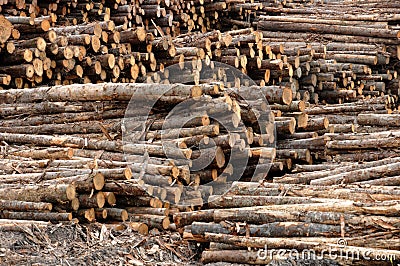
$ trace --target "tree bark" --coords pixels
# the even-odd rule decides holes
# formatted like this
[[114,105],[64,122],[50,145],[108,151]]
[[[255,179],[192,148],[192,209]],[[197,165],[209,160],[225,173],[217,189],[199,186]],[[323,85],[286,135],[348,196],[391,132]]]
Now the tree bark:
[[42,202],[47,202],[56,203],[58,202],[69,201],[75,198],[76,194],[74,186],[69,184],[60,184],[58,185],[43,186],[37,185],[33,185],[16,188],[0,189],[0,199],[5,200],[17,200],[21,201]]

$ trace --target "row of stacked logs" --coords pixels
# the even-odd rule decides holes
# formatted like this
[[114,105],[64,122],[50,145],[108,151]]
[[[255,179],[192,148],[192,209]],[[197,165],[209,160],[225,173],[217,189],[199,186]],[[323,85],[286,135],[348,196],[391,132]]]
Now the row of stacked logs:
[[[221,197],[215,198],[209,205],[210,209],[191,212],[180,212],[173,215],[175,224],[186,239],[207,244],[207,248],[202,254],[202,263],[209,263],[221,261],[235,263],[260,264],[291,260],[326,260],[331,263],[333,259],[341,265],[362,265],[372,260],[397,261],[399,256],[398,227],[399,220],[397,216],[398,210],[399,191],[397,187],[375,186],[323,186],[279,184],[248,182],[235,182],[228,193]],[[349,259],[349,253],[354,255]]]
[[[1,73],[4,87],[19,87],[46,84],[62,84],[107,81],[129,81],[146,80],[150,71],[163,71],[168,65],[184,61],[215,60],[237,67],[246,73],[260,85],[283,85],[292,87],[294,99],[315,102],[329,102],[333,103],[356,100],[363,96],[377,96],[383,93],[398,95],[397,69],[386,68],[389,63],[393,66],[397,59],[397,29],[385,29],[389,22],[379,22],[376,28],[368,22],[340,22],[341,17],[327,19],[281,16],[271,11],[268,16],[260,16],[268,9],[261,11],[248,5],[249,13],[258,18],[250,25],[261,31],[255,32],[248,28],[235,31],[221,32],[213,30],[202,34],[186,34],[173,39],[167,34],[154,38],[155,33],[146,28],[134,26],[128,29],[112,19],[101,22],[92,22],[94,18],[82,24],[60,27],[64,23],[51,16],[36,17],[40,12],[29,18],[10,16],[2,19],[2,25],[10,29],[8,34],[12,37],[7,43],[4,39],[4,55],[13,54],[13,60],[5,60],[5,67]],[[366,29],[372,27],[372,35],[380,39],[374,40],[375,45],[359,43],[359,39],[352,43],[344,42],[344,38],[331,40],[327,45],[316,41],[330,28],[338,27],[342,30],[341,34],[353,34],[353,36],[370,36]],[[230,7],[233,3],[216,2],[212,3],[199,1],[201,5],[211,5],[203,10],[220,10],[234,14]],[[185,8],[177,3],[163,3],[170,7],[176,6],[180,13],[185,14]],[[79,5],[71,4],[79,9],[101,9],[85,4]],[[315,36],[307,36],[310,28],[319,28]],[[36,40],[32,41],[32,28],[37,28]],[[303,27],[294,30],[293,25],[301,25]],[[245,8],[246,4],[239,4],[239,9]],[[62,9],[62,5],[56,5],[56,9]]]
[[[187,206],[184,210],[192,209],[197,206],[203,206],[211,195],[225,192],[214,191],[214,187],[206,184],[212,181],[226,188],[234,180],[229,180],[235,170],[231,162],[234,152],[246,157],[248,161],[243,171],[251,177],[257,164],[267,164],[275,158],[276,151],[271,144],[275,139],[272,113],[266,117],[264,135],[250,127],[258,122],[248,104],[235,96],[235,88],[225,88],[217,84],[183,85],[141,84],[103,83],[95,84],[43,87],[32,89],[13,89],[0,91],[0,139],[2,143],[0,166],[0,198],[3,202],[2,219],[26,219],[59,221],[76,219],[82,221],[122,221],[141,222],[160,229],[167,229],[170,224],[168,207],[180,204]],[[194,116],[181,126],[178,119],[165,127],[164,123],[168,114],[168,109],[190,99],[208,104],[203,108],[195,103],[191,108]],[[290,102],[290,89],[273,86],[259,87],[247,87],[247,93],[258,90],[272,102]],[[162,101],[148,114],[137,106],[129,109],[129,102],[134,94],[142,100],[159,97]],[[147,114],[153,123],[144,129],[135,129],[136,121]],[[207,152],[214,152],[210,165],[194,170]],[[163,146],[167,142],[177,149],[166,152]],[[239,127],[236,123],[241,117],[247,126]],[[135,134],[143,135],[143,139],[135,138]],[[227,124],[231,124],[232,132],[228,131]],[[166,89],[161,96],[156,95]],[[245,93],[246,87],[240,87]],[[218,118],[217,113],[223,114]]]
[[[353,254],[368,251],[371,257],[385,256],[386,260],[396,261],[400,258],[398,240],[399,160],[397,153],[399,80],[397,76],[399,52],[398,4],[393,1],[383,3],[373,0],[353,4],[318,1],[277,1],[211,0],[188,1],[168,0],[114,1],[14,1],[0,0],[0,87],[7,90],[0,91],[0,229],[30,221],[118,222],[144,234],[151,228],[179,230],[186,239],[204,243],[208,249],[202,253],[203,262],[222,261],[265,264],[270,260],[261,258],[258,251],[262,248],[312,250],[319,254],[330,248]],[[225,68],[217,69],[218,82],[203,76],[217,62],[231,66],[254,80],[242,80],[240,75],[229,75]],[[137,91],[136,98],[144,102],[158,100],[149,114],[139,105],[128,103]],[[234,183],[229,193],[219,198],[232,183],[240,161],[247,159],[238,183]],[[256,97],[247,102],[239,96],[257,95],[258,91],[269,101],[269,107]],[[171,110],[181,115],[168,121]],[[203,160],[211,162],[205,168],[198,170]],[[228,122],[235,130],[231,133],[222,121]],[[232,154],[240,154],[239,160],[231,162]],[[253,112],[253,106],[261,107],[262,113]],[[347,240],[346,247],[337,241],[343,238]],[[150,83],[102,83],[109,82],[145,82]],[[178,106],[191,100],[192,106]],[[268,123],[260,130],[260,120]],[[266,178],[262,183],[247,182]]]
[[[191,98],[211,97],[212,101],[241,107],[230,114],[240,113],[243,120],[248,118],[244,103],[234,104],[237,99],[233,97],[234,88],[227,88],[214,84],[195,85],[123,84],[104,83],[96,85],[77,85],[39,88],[28,90],[3,90],[0,94],[2,132],[0,138],[3,144],[1,166],[1,213],[5,228],[14,220],[75,221],[120,221],[145,235],[148,228],[173,229],[188,225],[182,232],[187,239],[210,243],[211,250],[203,253],[204,262],[216,261],[221,248],[228,254],[239,248],[235,242],[246,237],[246,245],[261,249],[260,244],[248,244],[253,242],[270,244],[271,237],[280,237],[277,241],[281,242],[286,237],[297,231],[298,245],[309,244],[328,232],[332,238],[330,244],[340,236],[352,239],[351,245],[360,245],[359,235],[367,232],[375,242],[374,234],[389,234],[373,228],[381,220],[393,227],[397,223],[390,210],[396,210],[397,189],[384,186],[396,185],[396,178],[381,178],[382,175],[398,175],[397,157],[360,164],[354,163],[344,164],[297,165],[298,174],[273,179],[281,184],[235,183],[228,194],[221,198],[213,193],[214,187],[202,186],[217,177],[219,183],[228,182],[230,167],[225,161],[227,140],[216,128],[216,121],[206,119],[204,115],[189,122],[190,128],[179,128],[181,138],[175,142],[186,157],[168,159],[159,140],[163,126],[155,120],[145,133],[144,143],[124,145],[121,140],[123,133],[121,129],[121,119],[142,117],[142,111],[129,112],[128,102],[137,89],[144,98],[164,89],[168,89],[161,99],[173,105]],[[270,159],[276,156],[308,156],[299,154],[343,146],[329,142],[327,136],[315,137],[303,139],[278,139],[277,149],[266,148]],[[199,172],[191,172],[189,162],[195,160],[196,144],[210,138],[220,145],[222,158],[217,153],[211,167]],[[251,87],[252,91],[260,89],[273,105],[288,110],[299,103],[287,101],[286,95],[291,95],[291,89],[271,87]],[[397,116],[387,114],[387,119],[376,122],[373,114],[366,113],[357,115],[359,125],[391,125]],[[355,106],[343,105],[313,107],[324,117],[330,109],[366,111],[371,107],[365,102]],[[373,229],[356,231],[353,226],[359,225],[361,212],[371,215],[363,218]],[[249,138],[256,139],[257,133],[245,131],[234,142],[249,144]],[[309,221],[316,211],[323,215],[337,215],[323,221]],[[299,221],[296,214],[286,213],[288,209],[295,212],[298,207],[300,212],[310,211],[310,215]],[[262,213],[267,212],[268,217],[280,211],[286,214],[267,223]],[[380,241],[369,247],[377,254],[390,254],[386,251],[374,250],[383,247]],[[261,145],[253,143],[249,150],[252,156],[257,156]],[[329,187],[329,185],[355,182],[360,186]],[[184,212],[203,205],[207,201],[209,210]],[[273,162],[270,177],[277,171],[276,162],[283,164],[284,159]],[[242,221],[248,221],[237,237],[232,235],[233,230],[240,230]],[[391,144],[391,139],[383,136],[384,132],[379,132],[381,140]],[[278,118],[275,125],[280,133],[284,127]],[[388,202],[376,205],[370,203],[370,196],[375,200]],[[284,185],[310,182],[312,186],[298,186]],[[369,101],[378,105],[383,99],[376,98]],[[281,248],[289,247],[284,242],[273,247]],[[167,138],[174,129],[164,132]],[[361,182],[372,178],[375,183]],[[175,205],[180,203],[188,205],[182,208]],[[266,209],[258,206],[277,205]],[[182,186],[189,186],[189,190],[182,191]],[[250,160],[249,172],[254,170]],[[145,149],[149,157],[142,157]],[[250,256],[251,251],[240,251]],[[354,138],[361,138],[362,134],[356,134]],[[359,249],[349,246],[350,251]],[[314,110],[309,106],[304,111]],[[274,236],[267,232],[278,232]],[[349,216],[346,212],[356,212]]]

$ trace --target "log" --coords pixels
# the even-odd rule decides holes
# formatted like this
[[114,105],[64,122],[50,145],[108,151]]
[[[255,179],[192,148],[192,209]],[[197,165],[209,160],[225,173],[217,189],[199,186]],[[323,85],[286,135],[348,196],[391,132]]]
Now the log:
[[37,185],[33,185],[16,188],[0,189],[0,199],[5,200],[17,200],[21,201],[42,202],[51,202],[55,203],[60,202],[69,201],[75,198],[76,194],[74,186],[69,184],[61,184],[59,185],[41,186]]
[[131,181],[126,182],[118,181],[120,182],[113,181],[115,182],[106,182],[103,189],[108,192],[112,192],[118,195],[141,196],[146,196],[148,192],[151,196],[151,191],[152,191],[151,187],[147,187],[147,193],[144,189],[144,186],[140,185],[135,182],[129,182]]
[[113,208],[105,208],[105,209],[107,212],[107,216],[110,220],[111,219],[119,221],[123,221],[123,222],[127,220],[128,218],[128,214],[126,210],[125,209]]
[[170,222],[168,217],[167,216],[163,216],[147,214],[129,214],[129,217],[130,221],[146,223],[150,228],[156,228],[161,230],[165,230],[168,229]]
[[296,182],[304,183],[308,183],[313,180],[328,177],[331,175],[335,175],[352,171],[362,170],[367,168],[383,166],[390,163],[394,163],[398,162],[398,158],[397,157],[393,158],[389,158],[377,161],[369,162],[362,164],[354,164],[337,168],[333,170],[321,171],[308,173],[306,172],[293,175],[287,175],[273,181],[278,183],[282,182],[287,183],[293,183],[291,182],[298,183]]
[[[84,111],[77,113],[67,113],[68,111],[70,112],[73,110],[65,110],[65,113],[46,115],[43,110],[40,111],[44,112],[39,116],[30,116],[29,118],[19,119],[8,119],[1,122],[0,125],[1,126],[5,127],[13,125],[18,126],[34,126],[46,124],[56,124],[78,122],[117,118],[122,118],[125,113],[125,109],[103,110],[96,110],[94,106],[91,112],[84,112]],[[44,106],[42,107],[45,108],[49,111],[46,107]],[[64,102],[63,105],[67,105]]]
[[[128,144],[124,145],[118,141],[90,140],[86,138],[74,137],[63,137],[43,135],[9,134],[11,133],[0,133],[0,139],[3,141],[17,143],[29,143],[44,146],[53,146],[77,148],[87,148],[97,150],[103,150],[115,152],[115,151],[119,152],[123,151],[129,153],[143,155],[146,151],[150,155],[160,156],[165,157],[165,152],[162,147],[164,146],[140,144]],[[182,149],[175,151],[169,151],[168,155],[171,156],[189,159],[191,155],[191,150],[187,149]]]
[[400,119],[399,115],[393,114],[386,114],[388,115],[382,114],[359,114],[357,117],[357,123],[360,125],[365,125],[363,126],[370,125],[378,126],[393,127],[399,127],[400,125]]
[[14,156],[30,158],[35,159],[71,159],[73,155],[73,149],[69,148],[47,148],[43,149],[31,149],[12,151],[8,152],[8,154]]
[[183,226],[192,224],[194,221],[211,222],[213,221],[213,215],[214,211],[215,210],[212,209],[208,210],[197,211],[187,212],[183,212],[175,213],[173,216],[173,220],[177,227],[183,227]]
[[400,180],[399,176],[392,176],[390,177],[384,177],[377,179],[369,180],[365,181],[355,182],[355,184],[368,185],[387,186],[398,186],[400,182]]
[[341,232],[340,226],[311,223],[295,222],[285,222],[267,223],[260,225],[248,225],[247,228],[240,228],[223,224],[204,223],[194,222],[191,226],[191,231],[194,237],[199,237],[204,236],[206,233],[223,234],[247,235],[251,237],[312,237],[323,236],[329,233],[332,236],[340,236]]
[[[195,95],[198,96],[199,86],[183,85],[143,84],[131,83],[133,84],[124,84],[104,83],[102,84],[86,84],[85,86],[75,85],[37,88],[27,92],[23,90],[13,90],[1,91],[1,99],[0,103],[29,103],[39,101],[91,101],[112,100],[129,101],[135,92],[139,92],[146,91],[146,94],[142,96],[135,94],[138,100],[142,99],[149,100],[157,100],[163,96],[171,96],[178,94],[181,96],[191,97]],[[6,68],[0,68],[0,70],[7,74]]]
[[298,23],[294,24],[286,22],[266,21],[260,20],[257,24],[257,28],[260,30],[287,31],[310,32],[326,34],[350,35],[355,36],[362,36],[382,38],[390,38],[395,39],[399,37],[399,33],[395,30],[381,29],[367,28],[355,26],[328,25],[324,24],[316,23]]
[[137,222],[129,222],[128,224],[130,229],[132,229],[134,231],[139,233],[140,234],[145,236],[148,235],[148,227],[145,223]]
[[380,177],[384,175],[399,175],[400,171],[399,169],[400,163],[391,163],[393,164],[388,164],[380,166],[368,168],[352,171],[346,173],[334,175],[330,175],[330,176],[310,181],[310,185],[329,185],[341,183],[350,183],[364,181],[371,179],[375,179]]
[[0,33],[1,38],[0,39],[0,43],[3,44],[10,38],[12,32],[13,26],[11,22],[6,18],[2,15],[0,15],[0,28],[2,29]]
[[45,213],[39,212],[26,212],[28,211],[20,212],[16,212],[4,210],[1,215],[3,220],[4,219],[30,220],[49,221],[55,222],[64,221],[71,221],[72,219],[72,213],[57,213],[49,212]]
[[305,197],[291,197],[269,196],[252,196],[248,195],[238,196],[210,196],[208,200],[209,200],[209,208],[230,208],[258,206],[267,205],[293,204],[315,203],[320,202],[316,199],[313,199]]
[[329,149],[350,149],[348,150],[355,149],[372,149],[377,147],[386,148],[393,148],[398,146],[399,138],[399,137],[395,136],[397,137],[389,137],[385,139],[378,139],[374,138],[368,139],[362,140],[364,139],[356,140],[343,140],[335,141],[337,140],[327,142],[326,147]]
[[139,207],[127,207],[126,209],[128,213],[139,214],[146,214],[153,215],[168,216],[169,214],[169,209],[167,208],[157,208]]
[[0,205],[2,210],[17,211],[51,211],[52,209],[52,204],[50,203],[36,202],[30,202],[10,200],[0,200]]
[[106,198],[102,191],[98,192],[94,195],[83,194],[78,196],[80,207],[87,208],[103,208],[104,204],[105,206]]
[[[351,252],[357,254],[364,254],[361,252],[366,252],[368,248],[350,246],[342,247],[336,244],[321,244],[317,242],[305,242],[294,240],[290,240],[286,238],[258,238],[256,237],[250,238],[238,236],[233,236],[221,234],[212,234],[210,233],[205,236],[208,242],[219,242],[229,244],[231,244],[245,248],[250,247],[263,249],[266,246],[273,249],[279,249],[312,250],[316,252],[320,252],[323,250],[333,249],[337,248],[346,253]],[[374,256],[378,257],[383,256],[390,256],[390,252],[394,252],[391,254],[397,254],[399,251],[393,250],[378,249],[374,248],[370,252],[371,257]],[[232,254],[238,254],[238,250],[234,250],[224,254],[222,251],[213,252],[213,254],[219,253],[224,256],[218,258],[229,258],[229,256],[234,256],[230,258],[238,258]],[[257,252],[253,252],[252,257],[244,257],[250,261],[258,257]],[[266,258],[269,258],[268,254],[264,254],[266,255],[260,260],[264,262],[254,264],[264,264]],[[241,262],[246,263],[246,261],[240,260],[232,260],[229,262]],[[239,258],[243,258],[241,255]],[[369,258],[363,258],[367,260]]]

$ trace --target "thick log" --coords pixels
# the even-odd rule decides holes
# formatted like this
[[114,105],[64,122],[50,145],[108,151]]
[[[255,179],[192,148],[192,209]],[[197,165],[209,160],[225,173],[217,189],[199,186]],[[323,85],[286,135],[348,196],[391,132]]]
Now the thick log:
[[50,202],[55,203],[60,202],[69,201],[75,198],[76,194],[74,185],[67,184],[62,184],[58,185],[43,186],[37,185],[26,186],[18,188],[14,188],[0,189],[0,199],[5,200],[17,200],[21,201],[42,202]]
[[8,66],[1,66],[0,69],[0,73],[3,73],[15,76],[26,78],[31,78],[34,76],[35,72],[34,66],[30,64],[20,64],[22,65]]
[[[124,145],[119,141],[91,140],[86,139],[88,138],[70,137],[63,137],[43,135],[12,134],[8,133],[0,133],[0,139],[7,142],[14,143],[29,143],[41,146],[53,146],[77,148],[87,148],[95,150],[103,150],[115,152],[123,152],[142,155],[146,152],[150,155],[165,157],[165,153],[163,146],[140,144],[128,144]],[[171,156],[179,157],[188,159],[191,155],[191,150],[187,149],[181,149],[174,151],[169,151],[168,155]]]
[[147,196],[149,193],[151,196],[153,189],[152,191],[151,187],[146,187],[147,191],[144,190],[144,186],[140,185],[135,182],[131,182],[132,180],[131,181],[125,182],[120,181],[118,182],[106,182],[103,189],[106,191],[115,193],[116,195],[120,195],[141,196]]
[[167,208],[159,208],[141,207],[127,207],[126,209],[128,213],[137,214],[147,214],[151,215],[168,216],[169,214],[169,209]]
[[2,210],[19,211],[51,211],[52,209],[52,205],[51,203],[33,202],[17,201],[11,200],[0,200],[0,207]]
[[50,221],[55,222],[64,221],[71,221],[72,219],[72,213],[64,213],[42,212],[16,212],[4,210],[0,216],[2,216],[2,219],[10,219],[25,220],[29,220]]
[[[2,108],[0,110],[0,115],[4,117],[16,115],[42,115],[38,117],[39,121],[44,120],[46,121],[46,116],[41,116],[50,114],[61,113],[59,118],[53,116],[49,116],[49,121],[60,119],[71,119],[71,117],[77,117],[76,114],[67,114],[70,113],[82,113],[82,116],[85,117],[85,111],[88,115],[96,113],[102,113],[116,109],[120,110],[114,112],[125,112],[124,107],[125,109],[128,103],[120,102],[115,102],[105,101],[101,102],[51,102],[28,103],[2,104]],[[95,116],[87,120],[96,119]],[[34,120],[36,118],[31,118]]]
[[[94,110],[90,112],[68,113],[64,113],[48,115],[42,110],[43,114],[39,116],[32,116],[22,119],[9,119],[1,121],[0,126],[4,127],[15,126],[35,126],[45,124],[56,124],[77,122],[98,120],[118,118],[122,118],[125,113],[125,109],[104,110],[104,111],[100,109],[96,112],[95,108],[92,109]],[[65,110],[66,112],[69,110]]]
[[[329,221],[326,215],[337,215],[337,213],[350,212],[354,214],[363,214],[393,216],[398,208],[397,204],[386,206],[379,206],[379,204],[368,204],[366,207],[360,206],[353,201],[340,200],[340,201],[330,199],[323,203],[303,204],[277,205],[249,207],[226,209],[216,209],[213,214],[214,216],[214,222],[220,222],[226,220],[238,221],[245,220],[251,223],[258,224],[268,222],[284,221],[300,219],[307,219],[303,221],[317,222],[323,220],[327,222]],[[337,218],[330,220],[334,223],[337,223],[338,219]],[[359,215],[355,216],[357,223],[359,220]],[[299,212],[302,212],[304,216],[299,217]],[[321,220],[321,214],[323,218]]]
[[301,197],[326,198],[332,197],[333,198],[358,201],[363,201],[367,202],[371,200],[371,198],[384,201],[387,200],[397,200],[399,197],[399,191],[395,189],[381,186],[374,188],[360,188],[357,186],[348,185],[344,188],[339,185],[331,186],[322,186],[318,187],[307,185],[296,185],[296,186],[289,184],[261,184],[254,182],[234,182],[227,195],[236,196],[242,195],[267,196],[277,196],[284,194],[288,196]]
[[107,209],[107,215],[108,219],[111,219],[119,221],[123,221],[123,222],[127,220],[128,218],[128,214],[126,210],[125,209],[113,208],[105,208],[106,211]]
[[[245,248],[251,247],[263,249],[267,246],[270,249],[279,249],[310,250],[320,253],[324,250],[335,249],[340,250],[340,252],[345,252],[345,254],[363,254],[363,252],[368,252],[372,258],[372,256],[380,257],[383,256],[390,256],[390,254],[396,254],[400,252],[394,250],[378,249],[374,248],[370,250],[367,248],[352,246],[343,247],[336,244],[322,244],[318,242],[312,242],[293,240],[286,238],[272,238],[254,237],[250,238],[239,236],[234,236],[228,235],[207,233],[205,239],[209,242],[217,242],[239,246]],[[211,259],[206,261],[214,262],[214,256],[218,256],[219,260],[217,261],[223,261],[228,260],[233,263],[238,262],[247,263],[247,261],[243,260],[243,257],[249,261],[253,261],[260,257],[257,256],[258,252],[250,252],[252,256],[249,256],[248,251],[245,252],[246,256],[241,255],[238,250],[230,250],[229,252],[215,251],[216,252],[209,251]],[[263,262],[257,262],[253,264],[264,264],[269,262],[265,260],[272,258],[267,254],[263,254],[266,256],[259,259]],[[235,254],[240,254],[239,256],[235,256]],[[367,260],[369,258],[363,258]]]
[[274,123],[276,127],[276,132],[277,130],[278,134],[292,134],[295,132],[296,124],[296,119],[292,117],[276,117]]
[[257,28],[261,30],[286,31],[310,32],[326,34],[348,35],[359,36],[373,37],[382,38],[389,38],[396,39],[400,36],[399,32],[395,30],[367,28],[363,27],[353,26],[329,25],[316,23],[295,23],[271,21],[264,21],[262,20],[257,23]]
[[[204,135],[212,137],[217,136],[219,133],[219,126],[220,125],[217,124],[213,125],[201,126],[190,128],[182,128],[166,129],[154,131],[150,131],[146,132],[143,137],[143,140],[156,140],[165,139],[163,140],[170,139],[175,139],[179,136],[184,138],[185,137],[189,137],[199,135]],[[143,135],[143,133],[141,132],[137,132],[138,136],[139,136]]]
[[274,179],[274,182],[281,183],[303,183],[307,184],[311,181],[315,179],[325,178],[333,175],[340,174],[353,171],[362,170],[368,168],[383,166],[387,164],[396,163],[400,160],[397,156],[394,158],[389,158],[377,161],[349,165],[337,168],[333,170],[310,172],[311,173],[305,172],[291,175],[291,174],[286,175],[281,178]]
[[330,176],[310,181],[310,185],[329,185],[341,183],[351,183],[369,180],[370,179],[375,179],[379,178],[383,176],[391,176],[400,174],[400,163],[393,163],[374,167],[357,170],[335,175],[330,175]]
[[6,18],[2,15],[0,15],[0,26],[1,30],[0,35],[0,43],[3,44],[10,38],[12,32],[13,26],[11,22]]
[[102,174],[99,173],[95,174],[77,176],[74,176],[61,178],[50,180],[43,182],[43,185],[47,185],[68,184],[74,184],[76,187],[76,191],[79,193],[92,193],[90,192],[94,190],[93,189],[97,190],[101,190],[103,188],[104,184],[104,177]]
[[399,146],[400,137],[396,136],[394,137],[389,137],[384,139],[378,138],[363,139],[355,140],[338,140],[328,141],[325,146],[329,149],[346,149],[350,150],[359,149],[373,149],[377,147],[384,148],[394,148]]
[[398,176],[393,176],[389,177],[384,177],[377,179],[370,180],[357,182],[355,184],[367,185],[384,186],[399,186],[400,182],[400,177]]
[[58,124],[46,124],[35,126],[24,126],[4,127],[0,127],[0,131],[3,132],[24,134],[22,133],[31,134],[62,134],[95,133],[102,133],[105,127],[108,132],[119,132],[121,129],[121,123],[120,119],[114,119],[110,120],[107,120],[103,122],[99,122],[87,121],[70,123]]
[[305,102],[303,101],[293,101],[289,104],[291,105],[277,105],[279,104],[270,105],[271,110],[280,110],[283,112],[304,112],[306,108],[305,106]]
[[14,156],[30,158],[35,159],[71,159],[73,155],[73,149],[67,148],[47,148],[43,149],[29,149],[13,151],[9,151],[8,154]]
[[84,194],[78,196],[80,207],[87,208],[103,208],[104,204],[105,206],[106,199],[104,194],[100,191],[93,195]]
[[163,216],[147,214],[129,214],[129,217],[130,221],[146,223],[150,228],[156,228],[161,230],[165,230],[169,228],[170,222],[168,216]]
[[212,222],[214,218],[213,217],[214,209],[209,209],[211,210],[194,211],[190,212],[179,212],[174,214],[173,216],[173,220],[177,227],[183,227],[183,226],[192,224],[195,221],[208,222]]
[[194,236],[203,236],[207,233],[224,234],[247,235],[251,237],[314,237],[328,235],[339,237],[341,233],[340,225],[330,225],[313,223],[293,222],[285,222],[267,223],[260,225],[254,225],[250,224],[247,228],[239,228],[221,223],[219,224],[194,222],[191,226],[191,231]]
[[[199,89],[201,93],[201,88],[197,86],[174,84],[175,85],[152,84],[131,83],[129,84],[107,83],[103,83],[101,84],[91,84],[81,85],[77,84],[66,86],[60,86],[36,88],[27,92],[24,90],[14,90],[0,91],[1,99],[0,103],[30,103],[40,101],[91,101],[112,100],[129,101],[134,93],[135,95],[135,99],[142,100],[154,100],[163,99],[163,97],[171,97],[175,95],[188,97],[199,96]],[[0,68],[0,71],[6,71],[3,73],[7,73],[6,68]]]
[[208,200],[209,200],[209,208],[230,208],[258,206],[267,205],[294,204],[316,203],[320,202],[316,199],[313,199],[305,197],[291,197],[269,196],[231,196],[210,196]]
[[357,123],[360,125],[364,125],[364,126],[368,125],[373,126],[397,127],[400,127],[400,115],[394,114],[386,114],[388,115],[382,114],[359,114],[357,117]]
[[85,209],[81,208],[83,209],[78,209],[75,213],[75,215],[78,219],[79,221],[84,222],[94,222],[96,218],[96,212],[94,208]]
[[321,137],[311,138],[301,139],[278,141],[277,146],[277,148],[290,149],[309,149],[310,151],[319,150],[323,150],[325,149],[325,145],[328,141],[329,144],[329,137],[323,136],[319,136]]
[[140,234],[145,236],[148,235],[148,228],[147,224],[139,222],[129,222],[128,224],[130,229],[132,229],[134,231],[139,233]]
[[324,117],[319,117],[321,118],[309,118],[307,122],[307,125],[304,127],[299,128],[300,131],[314,131],[327,129],[329,125],[329,121],[328,118]]

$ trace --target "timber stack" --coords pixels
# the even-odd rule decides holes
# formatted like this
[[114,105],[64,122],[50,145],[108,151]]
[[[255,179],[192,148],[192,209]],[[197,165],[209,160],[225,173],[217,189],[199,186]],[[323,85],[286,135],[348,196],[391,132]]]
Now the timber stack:
[[[236,182],[228,193],[208,204],[211,209],[192,212],[183,212],[174,214],[175,225],[182,230],[184,238],[203,243],[209,243],[209,248],[202,253],[202,262],[207,263],[222,261],[234,263],[267,264],[272,261],[325,259],[335,260],[341,265],[366,265],[371,258],[385,258],[385,260],[396,260],[400,254],[395,226],[390,228],[384,226],[398,224],[398,209],[399,191],[398,187],[346,185],[322,186],[243,182]],[[365,256],[349,256],[349,254],[364,254]]]
[[[319,255],[327,250],[341,251],[337,259],[343,265],[350,264],[342,254],[368,253],[369,257],[384,257],[395,262],[400,259],[399,233],[400,161],[398,154],[400,135],[400,116],[399,112],[400,6],[396,1],[254,0],[230,0],[48,1],[0,0],[0,222],[5,231],[17,224],[52,222],[109,222],[118,230],[128,227],[145,235],[149,229],[178,230],[186,239],[203,243],[206,248],[201,257],[204,263],[223,261],[235,263],[268,264],[272,258],[270,250],[260,257],[260,249],[278,249],[313,250]],[[367,257],[354,259],[364,265]],[[289,254],[273,259],[288,260]],[[139,104],[153,102],[152,108]],[[230,72],[229,66],[238,72]]]
[[[222,185],[229,185],[235,169],[228,159],[234,152],[248,159],[248,163],[243,166],[253,170],[258,163],[264,160],[263,164],[268,165],[275,158],[275,148],[267,146],[274,141],[273,120],[272,112],[264,127],[272,131],[264,135],[268,142],[263,143],[262,139],[255,143],[252,128],[236,126],[241,116],[248,126],[257,122],[249,113],[249,104],[234,96],[234,88],[223,90],[218,84],[185,85],[181,84],[129,83],[102,83],[96,84],[58,86],[29,89],[11,89],[1,91],[1,127],[0,140],[8,145],[3,146],[0,177],[2,182],[0,198],[3,200],[48,203],[49,209],[69,211],[66,219],[71,220],[73,216],[84,221],[103,220],[133,220],[144,221],[141,217],[134,215],[138,206],[159,208],[182,204],[192,207],[203,205],[213,193],[213,187],[206,184],[213,181]],[[191,98],[206,106],[193,105],[192,111],[196,117],[185,125],[185,117],[175,117],[167,126],[163,125],[171,108]],[[129,102],[134,95],[144,102],[164,90],[162,101],[154,106],[144,129],[139,126],[144,122],[140,119],[147,114],[139,106],[129,107]],[[254,86],[247,89],[262,91],[267,98],[280,102],[290,99],[290,90],[270,86],[260,87]],[[200,167],[206,153],[214,153],[210,165],[200,171],[191,169]],[[169,224],[168,215],[164,215],[161,229],[167,229]],[[31,214],[21,212],[19,218],[29,219]],[[227,119],[226,124],[220,124],[216,113],[222,114],[220,121]],[[235,132],[226,131],[229,123]],[[59,213],[53,213],[55,218],[50,220],[56,221]],[[162,146],[169,142],[168,151]],[[17,217],[5,214],[4,218]],[[60,199],[55,195],[62,192]],[[189,187],[184,192],[183,186]],[[41,220],[38,215],[34,220]],[[46,221],[49,216],[43,216]]]

